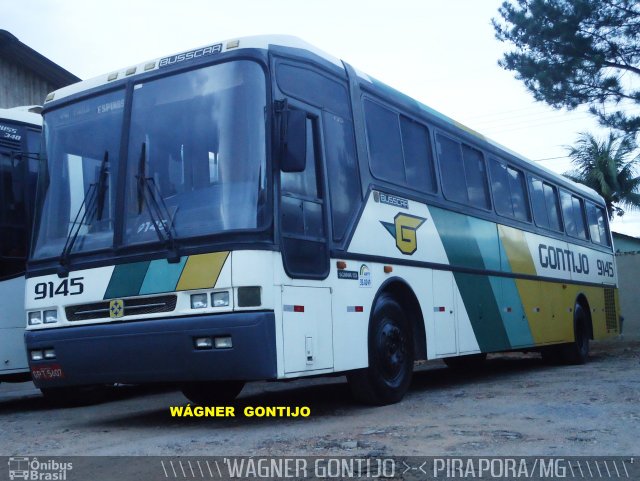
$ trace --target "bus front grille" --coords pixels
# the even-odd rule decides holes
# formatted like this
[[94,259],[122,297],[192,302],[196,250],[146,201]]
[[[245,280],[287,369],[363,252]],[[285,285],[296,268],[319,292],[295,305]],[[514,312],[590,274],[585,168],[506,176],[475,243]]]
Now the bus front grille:
[[[167,295],[151,297],[123,299],[124,308],[124,312],[122,317],[126,316],[148,314],[166,312],[171,312],[176,308],[177,296],[175,295]],[[65,307],[66,319],[71,322],[97,319],[110,318],[110,301],[104,301],[100,302]]]
[[604,288],[605,308],[605,315],[606,327],[607,331],[613,330],[617,330],[618,326],[617,319],[615,301],[615,293],[614,289],[610,288]]

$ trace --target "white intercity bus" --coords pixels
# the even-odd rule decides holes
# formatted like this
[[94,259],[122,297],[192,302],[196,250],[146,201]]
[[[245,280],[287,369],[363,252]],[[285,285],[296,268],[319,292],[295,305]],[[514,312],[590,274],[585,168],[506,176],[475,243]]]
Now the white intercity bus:
[[26,292],[27,348],[34,383],[46,393],[73,393],[77,387],[117,383],[173,383],[196,403],[215,403],[235,398],[246,382],[345,373],[357,398],[374,405],[400,401],[410,385],[415,360],[441,358],[454,367],[481,361],[490,352],[537,349],[557,361],[581,363],[587,359],[590,340],[618,334],[616,271],[604,201],[593,191],[543,169],[316,48],[292,37],[264,36],[224,41],[131,66],[50,93],[43,109],[47,169],[39,182],[36,231],[28,265]]
[[8,108],[0,110],[0,313],[0,381],[26,381],[30,376],[24,341],[25,322],[24,316],[25,268],[30,236],[38,167],[37,156],[40,149],[41,119],[38,106]]

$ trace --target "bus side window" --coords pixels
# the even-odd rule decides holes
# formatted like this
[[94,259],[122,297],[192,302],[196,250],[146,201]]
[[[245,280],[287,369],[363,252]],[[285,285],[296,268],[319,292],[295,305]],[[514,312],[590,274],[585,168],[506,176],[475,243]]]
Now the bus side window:
[[572,202],[573,208],[574,218],[576,225],[576,236],[582,239],[587,239],[586,224],[584,212],[584,204],[583,200],[575,196],[572,196]]
[[494,158],[490,158],[490,167],[492,183],[492,188],[496,212],[501,215],[509,217],[514,217],[514,214],[509,185],[507,166]]
[[586,239],[586,228],[583,210],[583,201],[579,198],[561,189],[560,194],[566,233],[576,238]]
[[602,245],[608,246],[610,245],[604,209],[595,205],[590,202],[587,202],[587,215],[591,240],[595,243]]
[[533,206],[534,216],[537,226],[556,231],[562,231],[560,212],[560,208],[557,191],[556,187],[540,180],[532,176],[530,179],[531,191]]
[[445,136],[438,134],[436,137],[438,156],[442,177],[442,187],[445,197],[450,200],[461,203],[467,203],[466,185],[464,175],[464,169],[461,150],[459,143]]
[[562,231],[560,212],[557,190],[556,187],[546,183],[543,183],[543,187],[549,222],[549,227],[553,230]]
[[438,134],[436,138],[439,161],[442,175],[443,193],[447,199],[466,204],[470,206],[487,210],[491,207],[488,188],[488,178],[483,156],[480,151],[442,135]]
[[426,127],[403,116],[400,116],[400,120],[405,169],[405,175],[409,186],[419,190],[426,190],[426,192],[433,193],[437,191],[431,145],[429,133]]
[[573,209],[572,196],[568,193],[562,190],[561,189],[560,194],[561,202],[564,220],[565,229],[567,234],[575,237],[577,236],[575,219]]
[[600,236],[600,243],[603,245],[609,246],[610,244],[609,232],[608,231],[606,214],[604,209],[600,207],[596,207],[596,212],[598,228]]
[[517,219],[528,222],[531,220],[529,206],[527,198],[524,175],[521,171],[508,167],[507,169],[512,203],[514,216]]
[[363,101],[369,151],[369,164],[372,173],[376,178],[402,186],[406,186],[420,191],[432,193],[436,191],[435,176],[428,130],[423,125],[408,118],[369,99]]
[[491,207],[488,189],[488,182],[486,169],[483,156],[481,152],[462,143],[462,150],[465,176],[467,187],[468,203],[472,206],[487,209]]
[[402,185],[406,182],[398,114],[376,103],[366,99],[364,105],[370,168],[374,176],[379,179]]

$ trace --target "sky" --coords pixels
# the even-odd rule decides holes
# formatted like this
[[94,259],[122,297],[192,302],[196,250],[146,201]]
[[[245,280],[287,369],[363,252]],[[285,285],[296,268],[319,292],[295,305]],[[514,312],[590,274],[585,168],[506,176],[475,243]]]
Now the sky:
[[[297,36],[518,153],[558,173],[572,169],[566,147],[574,143],[580,132],[591,132],[600,136],[607,134],[582,107],[574,111],[556,110],[535,101],[513,74],[499,67],[497,61],[510,47],[495,39],[491,19],[497,16],[501,0],[200,0],[113,0],[101,2],[82,0],[0,0],[0,28],[9,31],[21,41],[79,77],[85,79],[153,59],[221,40],[261,34],[287,34]],[[614,220],[611,230],[640,237],[640,212],[628,212],[623,218]]]

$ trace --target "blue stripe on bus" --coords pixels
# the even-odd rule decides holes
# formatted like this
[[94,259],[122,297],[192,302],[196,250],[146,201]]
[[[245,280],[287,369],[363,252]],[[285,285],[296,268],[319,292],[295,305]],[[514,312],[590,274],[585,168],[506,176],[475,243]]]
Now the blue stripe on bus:
[[183,255],[179,263],[170,263],[165,259],[152,261],[141,286],[139,294],[141,295],[175,291],[182,272],[188,257]]

